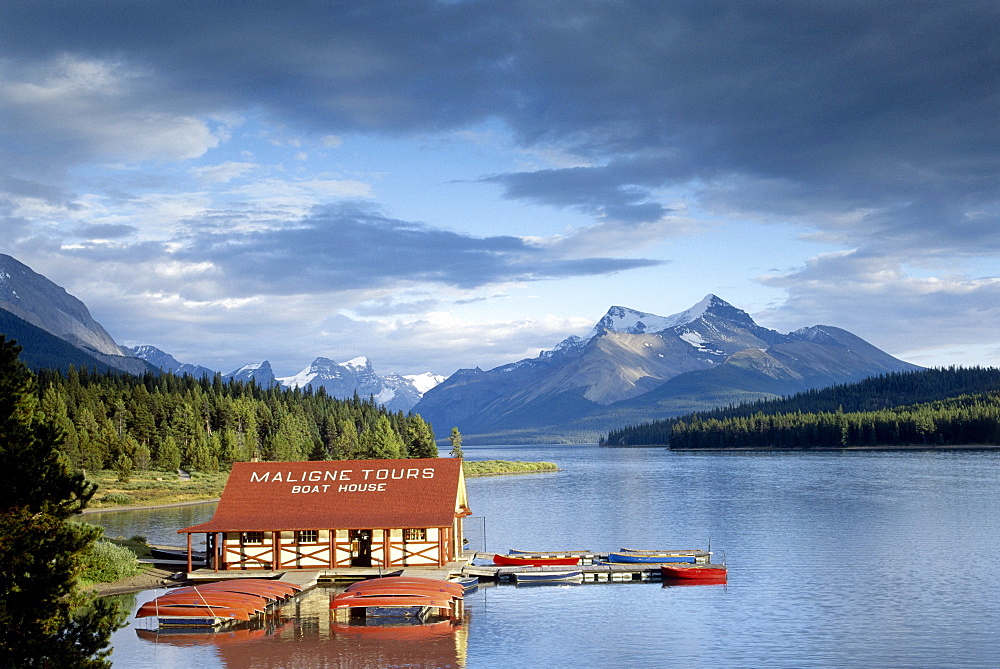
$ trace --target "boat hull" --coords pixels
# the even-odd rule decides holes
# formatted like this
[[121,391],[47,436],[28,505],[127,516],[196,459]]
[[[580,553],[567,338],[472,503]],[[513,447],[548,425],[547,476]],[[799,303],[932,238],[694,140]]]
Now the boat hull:
[[472,577],[458,577],[450,579],[449,582],[458,584],[462,586],[464,591],[467,592],[477,588],[479,584],[479,578],[474,576]]
[[513,576],[516,584],[549,584],[572,583],[582,583],[583,579],[583,573],[579,570],[573,570],[571,571],[548,571],[515,573]]
[[708,565],[662,565],[660,568],[662,578],[666,579],[689,580],[705,581],[709,580],[714,581],[723,580],[727,578],[727,568],[723,565],[706,564]]
[[498,554],[493,557],[494,564],[501,566],[577,566],[580,562],[580,557],[556,557],[548,558],[532,557],[506,556]]
[[697,559],[695,556],[679,554],[675,555],[663,554],[618,553],[609,553],[608,558],[609,563],[634,564],[651,564],[674,563],[695,563]]

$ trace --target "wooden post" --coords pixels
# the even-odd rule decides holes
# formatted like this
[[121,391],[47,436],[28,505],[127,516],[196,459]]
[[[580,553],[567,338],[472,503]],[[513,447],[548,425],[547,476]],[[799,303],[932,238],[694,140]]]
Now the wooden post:
[[187,572],[189,573],[193,570],[192,557],[192,541],[191,534],[189,531],[187,534]]
[[444,548],[445,542],[445,532],[450,531],[450,528],[438,528],[438,567],[446,565],[445,558]]

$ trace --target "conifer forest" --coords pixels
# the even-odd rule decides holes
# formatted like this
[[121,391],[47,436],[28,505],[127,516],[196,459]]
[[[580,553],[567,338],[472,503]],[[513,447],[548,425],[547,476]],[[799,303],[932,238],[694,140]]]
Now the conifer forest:
[[993,368],[950,368],[881,375],[860,382],[800,393],[787,398],[756,402],[647,423],[610,432],[602,443],[609,446],[665,444],[674,449],[734,449],[959,446],[1000,444],[1000,370]]
[[136,376],[72,369],[65,375],[44,369],[38,375],[40,409],[66,436],[60,451],[74,470],[139,469],[212,471],[227,470],[232,462],[253,460],[280,461],[438,457],[432,427],[417,415],[388,411],[369,398],[335,399],[322,390],[263,388],[254,383],[216,378],[150,374]]

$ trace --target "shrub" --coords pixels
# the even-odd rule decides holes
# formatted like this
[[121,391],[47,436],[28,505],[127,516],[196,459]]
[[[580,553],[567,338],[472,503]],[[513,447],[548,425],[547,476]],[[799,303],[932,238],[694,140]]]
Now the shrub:
[[108,493],[102,497],[102,502],[112,505],[127,505],[131,504],[133,500],[131,496],[123,493]]
[[117,581],[139,573],[139,569],[135,553],[128,549],[105,540],[101,540],[94,543],[89,552],[85,554],[83,562],[84,566],[80,576],[83,580],[92,583],[101,583]]

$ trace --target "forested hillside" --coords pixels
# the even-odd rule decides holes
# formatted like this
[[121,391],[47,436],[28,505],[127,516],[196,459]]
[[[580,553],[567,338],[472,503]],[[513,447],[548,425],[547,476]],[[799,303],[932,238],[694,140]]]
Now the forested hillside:
[[797,448],[875,446],[1000,444],[1000,368],[953,368],[886,374],[856,383],[800,393],[784,399],[751,403],[644,424],[610,432],[602,443],[613,446],[669,444],[671,448]]
[[277,461],[339,459],[436,457],[438,452],[430,425],[416,415],[389,412],[369,399],[337,400],[322,391],[265,389],[253,383],[165,374],[137,376],[88,372],[71,368],[66,376],[46,369],[39,373],[40,404],[45,414],[67,433],[62,452],[74,469],[161,469],[169,472],[179,467],[201,471],[227,469],[232,462],[256,459]]

